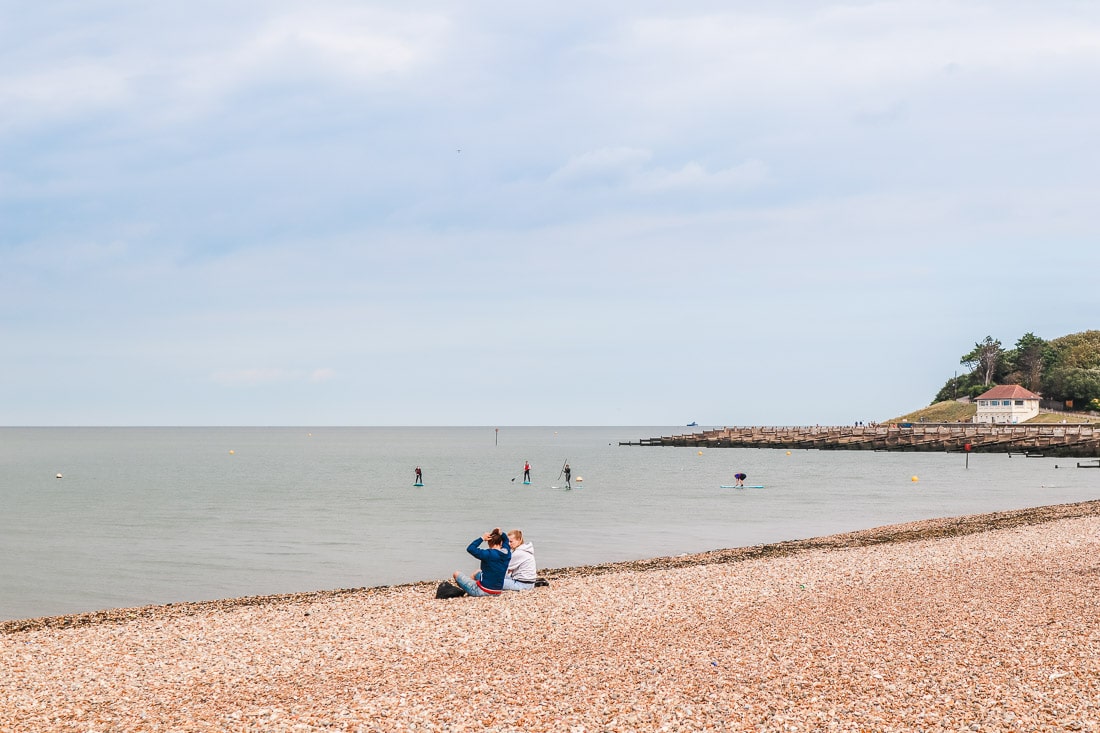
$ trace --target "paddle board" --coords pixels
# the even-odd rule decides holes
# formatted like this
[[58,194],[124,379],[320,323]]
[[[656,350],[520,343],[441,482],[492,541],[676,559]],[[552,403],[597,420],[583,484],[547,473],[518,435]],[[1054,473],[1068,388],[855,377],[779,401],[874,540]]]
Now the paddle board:
[[531,483],[531,481],[523,481],[522,483],[526,485],[532,484]]
[[730,485],[721,485],[720,488],[747,488],[762,489],[766,487],[763,485],[746,485],[742,486]]
[[422,483],[414,483],[413,486],[416,487],[422,487],[425,485]]

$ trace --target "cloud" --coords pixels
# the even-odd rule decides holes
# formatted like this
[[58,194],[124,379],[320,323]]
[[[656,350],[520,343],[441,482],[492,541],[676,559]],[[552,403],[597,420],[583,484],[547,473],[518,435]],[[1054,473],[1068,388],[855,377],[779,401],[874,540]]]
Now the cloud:
[[295,63],[312,61],[333,74],[356,78],[372,78],[384,75],[402,73],[429,62],[442,41],[449,24],[443,16],[391,12],[377,8],[348,7],[334,10],[305,9],[271,20],[246,48],[243,55],[266,59],[282,57]]
[[[924,344],[929,322],[959,307],[959,292],[979,310],[954,328],[1024,312],[1001,280],[974,275],[991,256],[1023,262],[1051,252],[1061,273],[1095,271],[1099,105],[1085,90],[1100,70],[1100,6],[1077,2],[976,4],[955,0],[879,0],[788,4],[612,2],[601,6],[436,3],[402,6],[377,2],[126,4],[29,4],[0,27],[0,302],[11,377],[0,380],[0,399],[14,420],[38,421],[53,385],[94,383],[122,362],[164,395],[120,409],[120,415],[170,403],[183,383],[243,411],[223,419],[247,424],[249,404],[306,416],[326,397],[334,419],[364,419],[349,394],[394,407],[369,419],[401,419],[430,383],[459,420],[502,419],[463,380],[503,372],[532,397],[514,401],[521,420],[606,419],[608,403],[548,399],[542,390],[616,392],[618,375],[643,367],[664,373],[691,354],[709,363],[735,363],[763,392],[779,390],[734,347],[747,333],[756,353],[783,353],[795,330],[843,343],[884,326],[899,343]],[[683,319],[714,301],[736,339],[716,339],[714,319]],[[651,415],[649,381],[621,397]],[[1095,312],[1095,294],[1077,290],[1074,314]],[[890,392],[898,376],[882,372],[868,390]],[[852,349],[818,353],[822,362],[844,364]],[[1030,285],[1046,297],[1062,281],[1046,277]],[[180,408],[200,421],[203,407],[189,401]],[[52,414],[84,409],[67,399]],[[262,399],[275,384],[286,401]]]
[[[6,70],[0,81],[0,105],[7,111],[0,120],[0,130],[81,118],[85,115],[114,111],[128,116],[128,124],[147,127],[208,116],[239,94],[255,100],[256,90],[271,86],[306,85],[314,90],[335,85],[369,84],[423,70],[448,43],[449,22],[446,16],[340,3],[320,3],[312,6],[274,14],[263,8],[218,12],[218,23],[200,24],[192,16],[173,18],[170,11],[139,11],[92,25],[78,33],[64,27],[39,33],[37,54],[32,47],[0,52]],[[17,40],[0,30],[0,44]]]
[[226,370],[216,372],[211,375],[211,381],[223,386],[253,386],[288,381],[291,375],[285,370],[274,368],[250,368],[252,369]]
[[76,62],[66,59],[54,66],[30,69],[20,73],[18,69],[7,71],[0,79],[0,107],[6,111],[0,118],[0,132],[39,121],[63,119],[112,107],[124,101],[128,95],[128,83],[114,67],[91,59]]
[[797,6],[767,5],[680,10],[645,8],[625,16],[597,41],[580,51],[599,72],[577,81],[592,108],[615,110],[614,124],[628,119],[630,128],[651,126],[655,133],[705,127],[711,119],[720,124],[772,119],[801,110],[798,121],[819,123],[822,115],[882,105],[878,98],[886,95],[891,103],[906,103],[908,95],[926,95],[943,84],[947,69],[962,70],[953,83],[961,101],[987,96],[999,85],[1038,82],[1053,73],[1078,76],[1082,83],[1100,67],[1100,33],[1093,10],[1077,3],[1062,4],[1060,8],[1013,3],[1010,11],[986,3],[894,1],[845,3],[813,2]]
[[252,94],[255,88],[309,85],[313,93],[332,86],[370,84],[404,76],[428,65],[445,42],[449,23],[441,16],[428,16],[415,13],[399,13],[377,8],[317,6],[267,18],[254,25],[243,25],[228,42],[210,49],[193,49],[177,58],[164,70],[182,99],[218,101],[237,94]]
[[309,382],[326,382],[336,377],[336,371],[331,368],[320,368],[314,370],[309,377]]
[[713,171],[696,161],[690,161],[674,169],[647,165],[654,156],[649,150],[625,147],[616,147],[590,151],[574,156],[549,176],[549,183],[565,186],[616,186],[637,192],[650,193],[680,189],[708,189],[741,188],[756,186],[768,180],[768,167],[760,160],[751,160],[735,166]]
[[643,191],[655,192],[678,189],[738,189],[755,187],[769,181],[768,166],[759,160],[750,160],[742,164],[714,171],[710,171],[700,163],[694,161],[687,163],[677,170],[656,169],[640,171],[631,182],[633,188]]
[[253,387],[272,384],[303,382],[316,383],[328,381],[335,377],[335,370],[328,368],[320,368],[309,371],[294,369],[272,368],[248,368],[242,369],[217,371],[210,375],[210,380],[216,384],[227,387]]
[[651,158],[651,153],[647,150],[625,147],[616,147],[589,151],[575,156],[550,175],[549,182],[564,184],[589,184],[608,183],[629,178],[631,174],[641,169],[642,165]]
[[53,240],[46,247],[40,242],[35,246],[12,247],[10,254],[11,262],[33,270],[51,273],[66,272],[86,273],[88,269],[95,269],[117,263],[125,263],[130,249],[126,241],[122,239],[113,239],[105,242],[73,237]]

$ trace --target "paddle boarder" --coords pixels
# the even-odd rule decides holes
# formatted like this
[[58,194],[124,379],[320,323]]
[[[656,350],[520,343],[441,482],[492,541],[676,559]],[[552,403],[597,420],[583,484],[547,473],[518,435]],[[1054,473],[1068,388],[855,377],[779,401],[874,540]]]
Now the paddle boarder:
[[571,469],[568,463],[566,463],[563,469],[567,489],[571,489],[570,478],[571,480]]
[[422,485],[423,481],[422,480],[422,471],[418,465],[415,469],[415,485]]
[[530,465],[528,461],[525,461],[523,475],[523,479],[525,483],[530,483]]
[[747,474],[740,472],[735,474],[735,486],[744,488],[744,482],[747,477]]

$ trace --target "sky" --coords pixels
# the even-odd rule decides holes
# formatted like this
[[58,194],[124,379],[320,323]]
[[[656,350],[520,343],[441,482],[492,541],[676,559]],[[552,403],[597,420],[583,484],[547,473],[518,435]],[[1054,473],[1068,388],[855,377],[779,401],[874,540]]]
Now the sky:
[[86,0],[29,4],[0,0],[0,425],[656,425],[837,424],[888,419],[925,406],[986,334],[1010,347],[1028,331],[1047,339],[1099,327],[1100,205],[1100,4],[1091,1],[649,2],[560,3],[193,0],[185,4]]

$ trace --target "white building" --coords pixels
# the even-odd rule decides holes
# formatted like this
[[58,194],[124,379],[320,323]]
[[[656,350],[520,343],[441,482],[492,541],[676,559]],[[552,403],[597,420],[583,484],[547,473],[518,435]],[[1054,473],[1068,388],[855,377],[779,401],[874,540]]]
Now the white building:
[[1018,385],[999,385],[976,397],[977,410],[973,419],[975,423],[988,423],[1011,424],[1021,423],[1039,414],[1039,406],[1040,396]]

